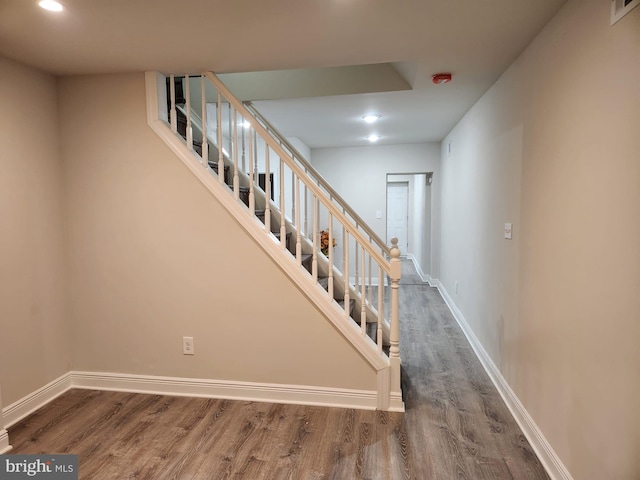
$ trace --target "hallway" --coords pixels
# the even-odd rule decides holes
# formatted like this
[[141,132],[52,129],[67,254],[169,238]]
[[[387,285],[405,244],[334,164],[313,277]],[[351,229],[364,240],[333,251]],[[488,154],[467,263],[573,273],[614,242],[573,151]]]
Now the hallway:
[[135,478],[148,480],[179,479],[351,480],[450,479],[485,480],[536,480],[549,478],[481,366],[437,290],[422,283],[410,262],[404,260],[401,292],[401,347],[406,414],[333,408],[83,390],[71,390],[10,429],[9,433],[14,449],[11,453],[74,453],[80,456],[80,478],[90,480]]
[[463,333],[437,289],[422,283],[411,262],[404,259],[400,292],[401,306],[401,351],[403,366],[403,388],[406,408],[405,421],[414,460],[414,471],[416,479],[538,479],[548,479],[547,474],[481,365]]

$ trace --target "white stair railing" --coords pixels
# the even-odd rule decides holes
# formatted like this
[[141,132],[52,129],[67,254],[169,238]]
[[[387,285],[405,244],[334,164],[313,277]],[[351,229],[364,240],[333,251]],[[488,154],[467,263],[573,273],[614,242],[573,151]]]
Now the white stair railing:
[[256,109],[252,102],[243,102],[248,111],[262,124],[265,129],[278,143],[287,153],[289,157],[299,164],[308,176],[310,180],[324,190],[326,195],[344,214],[369,240],[374,245],[386,256],[390,258],[390,249],[384,242],[342,197],[331,186],[322,176],[288,140]]
[[[400,391],[399,317],[398,288],[401,272],[397,239],[393,239],[389,248],[306,160],[254,108],[239,101],[213,73],[208,72],[196,77],[170,75],[166,121],[173,132],[184,139],[188,148],[193,151],[204,169],[216,169],[220,184],[228,184],[234,198],[245,203],[251,216],[263,211],[264,231],[278,241],[284,250],[289,250],[298,266],[308,263],[310,283],[316,284],[322,278],[326,279],[326,297],[329,302],[343,298],[343,315],[346,321],[360,323],[360,335],[371,340],[379,355],[386,358],[383,330],[388,329],[389,390],[397,395]],[[181,83],[186,105],[176,105],[176,85]],[[321,244],[322,231],[328,232],[328,244]],[[230,176],[226,179],[225,168],[229,168]],[[200,142],[202,147],[193,149]]]

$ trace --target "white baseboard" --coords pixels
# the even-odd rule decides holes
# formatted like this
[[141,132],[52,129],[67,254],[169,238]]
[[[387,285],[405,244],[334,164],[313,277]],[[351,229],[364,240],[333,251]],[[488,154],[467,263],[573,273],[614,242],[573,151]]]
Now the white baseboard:
[[390,396],[390,405],[388,409],[389,412],[396,412],[403,413],[406,411],[404,402],[402,396],[401,392],[395,393],[397,392],[392,392]]
[[[373,410],[377,408],[377,391],[294,385],[270,384],[247,382],[138,375],[111,373],[71,371],[20,400],[8,406],[2,412],[8,428],[37,410],[71,388],[194,397],[219,398],[246,401],[266,402]],[[0,450],[9,447],[6,431],[0,430]],[[399,409],[398,399],[392,399],[394,411]]]
[[17,401],[3,408],[2,413],[5,423],[5,427],[9,427],[26,417],[68,390],[71,386],[70,374],[66,373],[46,385]]
[[[376,391],[307,386],[199,379],[93,372],[85,372],[71,371],[2,410],[6,428],[10,427],[72,388],[192,397],[219,398],[246,401],[265,402],[372,410],[376,410],[378,400]],[[6,430],[0,430],[0,454],[10,450],[9,438]],[[390,411],[405,411],[401,398],[395,398],[392,394]]]
[[435,278],[430,278],[429,283],[430,286],[433,287],[438,288],[440,287],[440,283],[439,279]]
[[372,410],[377,407],[377,392],[373,391],[294,385],[270,384],[220,380],[200,379],[92,372],[75,372],[70,372],[72,388],[77,388],[181,396],[231,399],[235,400],[336,407],[365,409]]
[[522,403],[513,391],[470,327],[462,313],[455,304],[442,284],[438,281],[438,289],[469,342],[476,355],[513,416],[531,445],[552,480],[573,480],[573,478],[553,449]]
[[6,453],[6,452],[10,451],[12,447],[9,443],[9,440],[7,431],[3,429],[4,430],[0,430],[0,454]]
[[80,388],[182,396],[232,399],[236,400],[325,406],[351,408],[376,409],[377,392],[370,391],[294,385],[270,384],[247,382],[138,375],[88,372],[71,372],[72,388]]
[[407,255],[407,259],[412,261],[415,268],[423,283],[431,283],[431,276],[423,271],[417,261],[417,260],[413,254],[409,253]]

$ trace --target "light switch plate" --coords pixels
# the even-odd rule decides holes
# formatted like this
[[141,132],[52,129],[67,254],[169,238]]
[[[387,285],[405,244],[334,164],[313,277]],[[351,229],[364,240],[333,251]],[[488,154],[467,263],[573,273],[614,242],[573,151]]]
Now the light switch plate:
[[376,213],[376,219],[381,219],[382,217],[382,212],[381,210],[377,210]]
[[512,233],[513,225],[510,223],[505,223],[504,234],[504,238],[507,239],[511,240],[512,238]]

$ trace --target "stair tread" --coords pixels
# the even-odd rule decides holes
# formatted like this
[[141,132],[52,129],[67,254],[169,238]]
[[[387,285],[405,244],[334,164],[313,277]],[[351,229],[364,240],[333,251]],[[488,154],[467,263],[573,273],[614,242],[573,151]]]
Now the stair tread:
[[[213,169],[216,171],[218,170],[219,166],[218,162],[210,161],[208,161],[208,165]],[[229,171],[229,167],[228,165],[224,165],[224,168],[225,172]]]
[[[349,316],[351,316],[352,318],[354,308],[355,306],[355,300],[351,299],[349,301],[350,308],[349,306]],[[344,309],[345,304],[344,299],[340,299],[342,300],[338,300],[338,304]],[[358,323],[360,322],[355,321]]]

